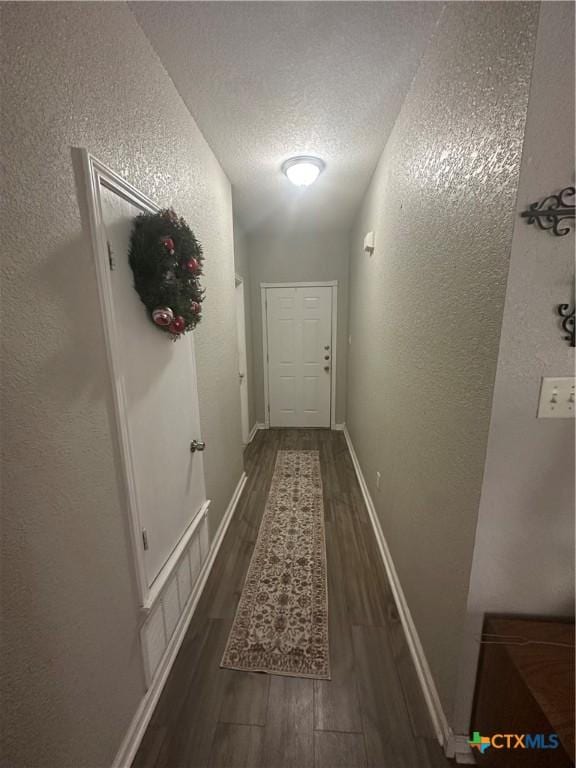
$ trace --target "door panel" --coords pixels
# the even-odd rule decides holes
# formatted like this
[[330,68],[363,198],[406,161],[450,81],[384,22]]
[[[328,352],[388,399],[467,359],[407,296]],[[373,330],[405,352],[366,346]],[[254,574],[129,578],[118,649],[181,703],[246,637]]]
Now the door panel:
[[278,409],[282,412],[288,414],[296,413],[296,382],[294,377],[281,376],[279,380],[278,393]]
[[190,440],[200,438],[198,402],[192,333],[173,343],[147,319],[144,308],[133,286],[133,276],[128,261],[129,242],[133,219],[142,210],[103,185],[100,192],[103,221],[114,267],[111,273],[112,294],[120,384],[124,395],[131,465],[136,491],[139,520],[142,527],[146,529],[149,548],[143,553],[148,587],[153,583],[169,556],[205,501],[205,487],[202,453],[190,453]]
[[266,311],[268,346],[268,382],[271,426],[314,427],[330,427],[331,378],[332,288],[327,286],[314,287],[300,287],[270,288],[266,290]]
[[318,384],[318,378],[306,376],[303,379],[303,408],[305,412],[310,413],[314,412],[319,399]]
[[318,363],[319,355],[321,355],[322,340],[321,337],[322,329],[319,319],[304,319],[302,324],[303,326],[303,343],[302,360],[305,365],[314,365]]
[[277,353],[280,363],[284,365],[289,365],[295,363],[297,358],[296,350],[295,337],[296,329],[294,319],[278,319],[278,330],[276,340],[278,346]]

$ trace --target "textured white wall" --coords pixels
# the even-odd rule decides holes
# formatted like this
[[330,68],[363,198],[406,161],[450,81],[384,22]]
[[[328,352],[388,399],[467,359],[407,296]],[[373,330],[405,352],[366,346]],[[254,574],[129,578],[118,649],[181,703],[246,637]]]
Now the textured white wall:
[[232,216],[230,185],[128,7],[118,3],[27,3],[2,5],[2,143],[4,171],[2,213],[3,327],[3,406],[2,640],[3,764],[18,768],[100,768],[110,764],[145,689],[137,637],[139,619],[123,507],[118,453],[115,448],[111,396],[92,256],[80,218],[70,147],[83,145],[160,204],[172,204],[189,220],[205,248],[207,294],[203,324],[195,331],[202,430],[208,445],[205,460],[208,497],[212,498],[210,528],[217,526],[242,471],[239,402],[237,387]]
[[[452,714],[485,452],[509,257],[538,7],[535,3],[447,3],[373,178],[354,229],[350,273],[350,346],[348,373],[347,423],[446,713]],[[362,240],[367,230],[375,230],[377,248],[371,258],[362,252]],[[380,490],[376,490],[376,471],[382,472]]]
[[272,232],[266,231],[255,231],[248,234],[248,251],[250,261],[254,374],[254,389],[256,420],[261,423],[265,421],[262,321],[260,282],[303,282],[338,281],[338,306],[336,422],[341,424],[345,417],[348,309],[349,233],[333,231],[311,233],[300,232],[297,227],[287,226],[284,230]]
[[244,286],[245,321],[248,391],[249,428],[251,429],[257,421],[255,409],[255,393],[252,332],[252,315],[251,306],[252,302],[251,291],[250,266],[248,251],[247,236],[235,219],[234,224],[234,248],[235,270],[236,274],[243,278]]
[[574,182],[574,7],[567,2],[545,2],[541,7],[520,177],[510,265],[484,475],[468,601],[469,639],[464,653],[458,713],[458,730],[467,730],[483,614],[487,612],[561,616],[574,615],[574,421],[536,419],[541,376],[574,376],[574,350],[567,345],[554,311],[557,304],[573,300],[574,262],[574,234],[558,238],[528,225],[519,215],[529,204]]

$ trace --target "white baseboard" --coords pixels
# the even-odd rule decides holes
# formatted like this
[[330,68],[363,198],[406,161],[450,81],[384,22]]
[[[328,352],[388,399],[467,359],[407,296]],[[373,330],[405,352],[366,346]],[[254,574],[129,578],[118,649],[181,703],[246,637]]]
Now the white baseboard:
[[455,759],[456,763],[464,765],[476,765],[476,761],[469,745],[468,740],[468,736],[452,734],[444,748],[445,753],[447,757]]
[[[249,441],[250,443],[258,430],[265,430],[270,429],[269,423],[256,423],[253,428],[250,434],[248,443]],[[337,431],[345,431],[345,423],[335,423],[331,428],[332,430]]]
[[208,576],[228,527],[232,519],[243,490],[247,480],[247,473],[243,472],[234,491],[224,515],[212,542],[209,555],[206,562],[207,569],[204,579],[200,578],[199,584],[202,580],[201,587],[203,589]]
[[135,714],[112,764],[112,768],[130,768],[170,672],[204,588],[227,529],[232,519],[248,476],[243,472],[212,542],[208,556],[205,561],[199,576],[161,663]]
[[342,425],[356,474],[375,534],[381,556],[384,564],[412,658],[437,739],[447,754],[450,750],[457,762],[469,763],[468,757],[474,762],[466,736],[455,735],[449,725],[429,666],[403,591],[390,551],[385,538],[356,453],[346,426]]
[[259,427],[258,423],[255,423],[252,428],[250,432],[248,437],[247,444],[250,444],[254,438],[259,428]]

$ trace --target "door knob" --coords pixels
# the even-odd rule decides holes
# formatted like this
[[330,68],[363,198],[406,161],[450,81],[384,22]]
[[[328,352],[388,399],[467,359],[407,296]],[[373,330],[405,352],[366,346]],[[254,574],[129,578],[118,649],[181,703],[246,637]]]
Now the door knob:
[[193,453],[197,451],[201,452],[205,450],[206,446],[206,443],[202,441],[193,440],[190,444],[190,451]]
[[244,373],[240,372],[239,375],[239,377],[241,380],[244,379],[245,375]]
[[327,372],[331,371],[330,370],[330,367],[328,366],[324,366],[324,370]]
[[330,348],[330,346],[329,345],[325,345],[324,348],[324,350],[328,351]]
[[324,358],[324,360],[328,360],[330,359],[329,355],[325,355]]

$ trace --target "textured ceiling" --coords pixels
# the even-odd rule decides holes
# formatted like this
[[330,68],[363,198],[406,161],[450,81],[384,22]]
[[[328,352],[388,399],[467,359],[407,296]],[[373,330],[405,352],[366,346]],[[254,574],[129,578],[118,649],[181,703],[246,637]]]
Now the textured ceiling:
[[[413,78],[442,7],[440,2],[132,2],[132,9],[233,185],[235,212],[244,228],[287,229],[295,224],[301,229],[347,228],[351,222]],[[328,167],[313,187],[304,190],[293,187],[280,171],[281,162],[294,154],[318,154]]]

